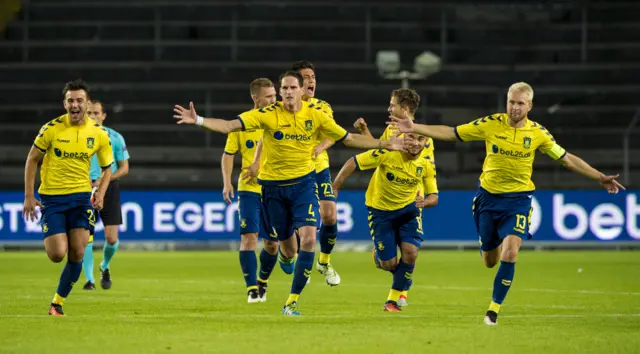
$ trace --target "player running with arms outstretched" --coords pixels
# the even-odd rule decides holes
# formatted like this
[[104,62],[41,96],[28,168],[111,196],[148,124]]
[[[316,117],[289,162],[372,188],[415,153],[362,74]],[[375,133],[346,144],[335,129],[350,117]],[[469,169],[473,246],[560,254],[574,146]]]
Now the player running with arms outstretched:
[[239,130],[263,129],[264,157],[264,168],[260,170],[258,181],[262,186],[263,202],[272,225],[275,229],[280,240],[281,251],[288,257],[293,258],[298,247],[294,232],[300,236],[300,251],[296,262],[290,295],[282,311],[284,315],[295,316],[300,315],[297,305],[297,300],[305,285],[313,267],[319,207],[315,179],[315,165],[312,155],[316,142],[315,136],[319,130],[333,141],[342,141],[346,146],[365,149],[384,148],[399,150],[404,148],[404,143],[398,139],[383,141],[373,139],[359,135],[349,134],[321,109],[302,103],[302,88],[303,80],[298,72],[288,71],[280,76],[280,91],[283,101],[267,107],[242,113],[238,119],[232,120],[198,117],[192,102],[188,110],[176,104],[174,111],[179,123],[197,124],[213,131],[225,134]]
[[497,316],[513,280],[518,252],[524,239],[530,238],[529,227],[532,210],[531,200],[535,187],[531,179],[535,150],[541,151],[571,170],[599,182],[610,194],[625,188],[615,180],[619,175],[608,176],[595,169],[578,157],[567,152],[553,138],[550,132],[541,125],[528,119],[528,114],[533,106],[533,89],[523,81],[512,85],[508,90],[506,112],[490,115],[456,127],[415,124],[406,117],[391,116],[391,124],[395,124],[401,132],[407,133],[412,132],[429,136],[436,140],[453,141],[457,140],[465,142],[479,140],[485,141],[486,153],[478,191],[473,201],[473,215],[479,237],[484,264],[490,268],[501,262],[494,281],[492,300],[484,320],[487,325],[497,325]]
[[[268,280],[277,260],[278,241],[277,236],[268,225],[262,202],[262,188],[255,180],[238,178],[238,201],[241,239],[239,255],[240,263],[248,293],[248,303],[265,302]],[[235,153],[240,152],[242,159],[242,170],[246,170],[253,162],[256,147],[263,134],[263,129],[252,129],[228,134],[221,164],[223,180],[224,180],[223,197],[226,202],[231,204],[234,196],[234,188],[231,180]],[[271,80],[264,78],[258,78],[250,83],[250,92],[254,105],[254,109],[260,109],[276,103],[276,91]],[[264,247],[260,254],[260,272],[257,276],[258,268],[255,251],[257,246],[258,237],[262,237]]]
[[[64,316],[62,307],[66,298],[79,278],[82,268],[82,261],[86,245],[95,225],[95,210],[102,209],[105,195],[110,180],[113,155],[108,134],[98,123],[86,116],[87,102],[89,98],[89,88],[84,82],[77,80],[66,84],[63,90],[64,104],[67,114],[52,120],[43,126],[36,138],[27,158],[25,166],[25,197],[23,215],[26,219],[37,220],[36,206],[40,206],[42,211],[41,222],[47,255],[52,261],[58,263],[68,256],[67,263],[62,272],[57,289],[49,309],[49,315]],[[93,205],[90,201],[92,188],[89,176],[90,161],[94,154],[98,154],[98,159],[104,175],[95,193]],[[41,184],[39,190],[40,202],[35,197],[34,188],[37,165],[44,156],[41,171]]]
[[[401,308],[398,303],[400,295],[409,287],[423,237],[422,222],[422,208],[434,207],[438,202],[438,193],[434,162],[425,146],[427,140],[425,136],[409,133],[404,138],[408,145],[407,152],[393,151],[378,149],[359,154],[347,161],[333,183],[336,193],[355,170],[365,170],[376,168],[366,192],[366,204],[369,210],[368,221],[376,253],[374,255],[377,266],[394,274],[390,293],[384,306],[384,311],[400,312]],[[397,247],[400,247],[401,259],[397,258]]]

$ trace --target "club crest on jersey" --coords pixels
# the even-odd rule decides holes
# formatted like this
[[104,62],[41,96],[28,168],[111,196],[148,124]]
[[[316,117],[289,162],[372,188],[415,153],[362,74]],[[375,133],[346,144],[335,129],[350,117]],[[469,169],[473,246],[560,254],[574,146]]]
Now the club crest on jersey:
[[421,167],[417,167],[416,171],[416,175],[417,177],[421,177],[423,172],[423,168]]
[[312,120],[306,120],[305,123],[305,129],[306,131],[310,131],[313,130],[313,124]]
[[87,148],[89,148],[90,149],[94,147],[95,139],[92,137],[88,137],[87,140]]
[[529,149],[531,146],[532,139],[529,137],[524,137],[523,142],[524,149],[525,148]]
[[241,219],[240,222],[240,227],[243,229],[247,227],[246,221],[245,219]]
[[47,224],[45,222],[42,226],[43,233],[47,233],[49,229]]

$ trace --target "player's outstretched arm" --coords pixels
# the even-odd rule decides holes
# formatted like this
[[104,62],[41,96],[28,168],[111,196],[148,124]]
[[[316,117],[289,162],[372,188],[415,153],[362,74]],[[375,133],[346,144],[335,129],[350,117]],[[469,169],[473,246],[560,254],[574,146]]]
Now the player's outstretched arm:
[[408,116],[406,112],[404,117],[389,116],[390,121],[385,123],[389,125],[395,125],[401,133],[409,133],[413,132],[422,135],[432,138],[436,140],[451,141],[457,140],[457,136],[453,127],[442,125],[431,125],[415,124]]
[[349,147],[364,149],[384,149],[400,151],[406,151],[406,149],[404,141],[395,135],[388,140],[381,140],[372,138],[364,135],[356,134],[348,134],[346,138],[343,141],[344,144]]
[[606,175],[594,168],[577,156],[566,152],[565,156],[560,159],[561,163],[568,169],[574,172],[578,173],[591,179],[599,181],[600,185],[604,187],[610,194],[616,194],[620,189],[625,190],[625,187],[623,186],[616,180],[620,175]]
[[342,185],[353,173],[356,170],[357,166],[355,161],[355,157],[352,157],[345,163],[332,183],[335,196],[337,197],[338,192]]
[[242,123],[238,120],[228,120],[216,118],[204,118],[197,115],[193,102],[189,103],[189,110],[179,105],[174,105],[174,118],[178,119],[177,124],[194,124],[205,128],[212,131],[227,134],[234,131],[238,131],[242,130]]
[[34,146],[32,146],[27,158],[25,165],[25,175],[24,179],[25,187],[25,197],[23,211],[23,216],[26,220],[37,221],[37,215],[35,209],[36,206],[43,207],[41,203],[35,198],[35,178],[39,161],[44,157],[44,153]]
[[355,121],[353,125],[356,130],[361,134],[373,138],[373,136],[368,128],[368,126],[364,118],[360,118]]

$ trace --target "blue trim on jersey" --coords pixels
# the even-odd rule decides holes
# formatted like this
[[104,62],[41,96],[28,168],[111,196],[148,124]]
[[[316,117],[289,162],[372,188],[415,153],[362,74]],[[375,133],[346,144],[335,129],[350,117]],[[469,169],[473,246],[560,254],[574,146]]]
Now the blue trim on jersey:
[[286,180],[266,180],[258,179],[258,183],[265,186],[279,186],[297,184],[307,180],[308,179],[314,179],[315,184],[315,179],[316,173],[315,169],[307,174],[303,176],[292,179]]
[[224,154],[230,155],[234,156],[232,155],[235,155],[235,153],[231,153],[226,151],[224,151]]
[[108,168],[112,166],[112,164],[109,164],[105,166],[101,166],[102,169],[104,169]]
[[565,149],[565,153],[559,158],[557,159],[559,160],[563,159],[567,154],[568,153]]
[[339,143],[343,141],[349,134],[349,132],[347,132],[343,137],[335,142],[335,143]]
[[43,149],[38,146],[34,143],[33,146],[37,148],[39,150],[44,153],[46,153],[46,149]]
[[358,164],[356,156],[355,155],[352,157],[354,161],[356,166],[356,170],[359,171],[361,171],[359,164]]
[[457,127],[452,128],[454,129],[454,134],[455,132],[456,137],[459,141],[464,142],[462,138],[460,136],[457,130]]
[[241,117],[239,116],[237,116],[237,118],[240,122],[242,126],[241,130],[244,131],[246,130],[245,125]]

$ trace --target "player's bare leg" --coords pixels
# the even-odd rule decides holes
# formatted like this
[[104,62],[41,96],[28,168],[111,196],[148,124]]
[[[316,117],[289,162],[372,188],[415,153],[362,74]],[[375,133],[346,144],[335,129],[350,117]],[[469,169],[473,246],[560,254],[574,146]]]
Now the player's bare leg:
[[488,251],[482,251],[482,255],[483,261],[485,265],[488,268],[492,268],[500,262],[502,251],[502,244],[495,249]]
[[68,247],[67,236],[64,232],[60,234],[55,234],[45,238],[44,240],[44,244],[47,255],[52,262],[58,263],[62,261],[66,255]]
[[50,236],[45,239],[45,248],[50,259],[55,262],[60,262],[64,257],[63,251],[68,249],[67,256],[68,258],[67,263],[61,275],[58,287],[49,309],[49,314],[56,316],[65,316],[62,307],[66,298],[79,278],[82,268],[82,261],[84,254],[85,247],[89,238],[89,230],[82,228],[76,228],[69,231],[68,242],[66,234],[57,234]]
[[401,252],[401,258],[398,262],[397,257],[395,257],[387,261],[380,261],[380,264],[383,269],[390,271],[393,275],[393,281],[391,289],[383,309],[389,312],[400,312],[401,309],[398,303],[399,299],[402,294],[408,287],[410,281],[411,281],[418,255],[418,247],[412,243],[402,242],[400,246]]
[[257,232],[253,233],[245,233],[241,235],[241,239],[239,257],[241,267],[245,281],[248,298],[248,303],[256,303],[260,302],[257,279],[257,258],[255,252],[257,246],[258,234]]
[[333,248],[336,242],[337,234],[337,207],[336,202],[329,200],[320,200],[320,212],[322,223],[320,234],[321,252],[316,267],[319,272],[325,276],[325,279],[328,285],[333,286],[339,285],[341,280],[339,275],[330,263],[330,256]]
[[283,241],[280,241],[279,244],[278,261],[281,268],[286,274],[292,274],[294,271],[295,262],[295,258],[298,252],[298,232],[295,232],[292,236]]
[[279,242],[272,240],[267,239],[263,239],[263,249],[260,254],[260,268],[259,275],[257,281],[258,286],[258,290],[260,302],[266,302],[268,296],[266,296],[268,280],[275,265],[278,253],[278,248]]
[[[297,302],[300,295],[303,290],[312,271],[315,254],[316,234],[317,228],[314,226],[303,226],[298,229],[298,235],[300,239],[300,249],[295,266],[294,275],[290,294],[285,305],[282,312],[284,315],[295,316],[299,316],[300,314],[297,307]],[[291,237],[294,243],[296,242],[294,237]]]
[[106,225],[104,230],[105,236],[105,243],[103,249],[103,259],[100,266],[101,278],[101,287],[106,290],[111,288],[112,283],[110,269],[109,269],[111,260],[115,253],[119,245],[118,234],[118,225]]
[[494,280],[494,285],[492,299],[488,310],[484,319],[484,323],[488,325],[497,325],[497,317],[501,306],[513,281],[515,270],[515,265],[518,253],[523,241],[521,237],[513,235],[508,235],[503,241],[500,256],[501,260],[499,269]]

